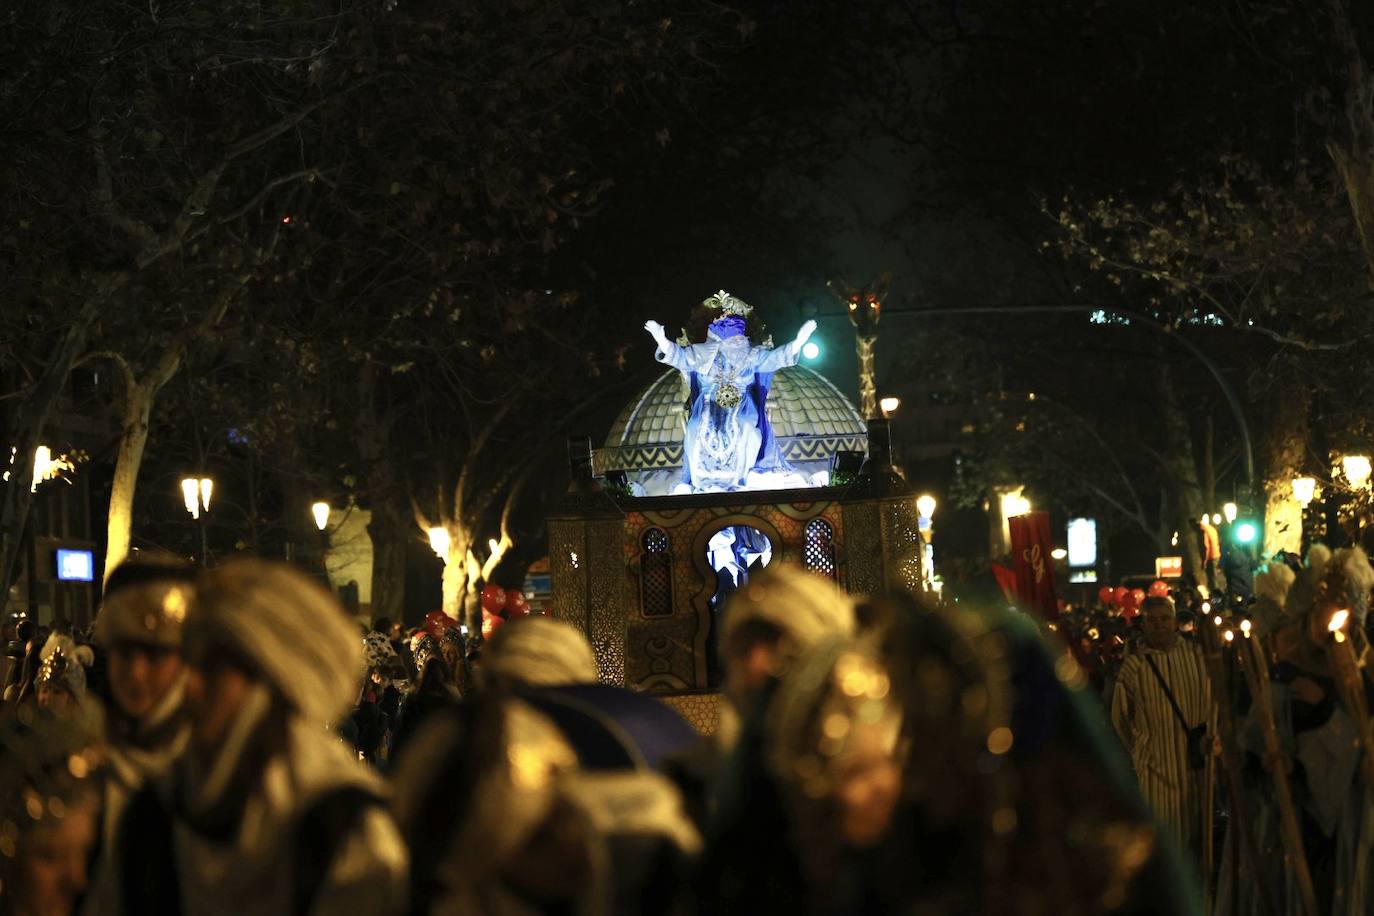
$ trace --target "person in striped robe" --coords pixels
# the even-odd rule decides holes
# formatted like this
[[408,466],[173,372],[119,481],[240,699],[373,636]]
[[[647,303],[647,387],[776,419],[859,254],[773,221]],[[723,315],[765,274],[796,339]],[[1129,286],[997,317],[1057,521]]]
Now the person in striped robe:
[[1195,854],[1200,853],[1203,771],[1189,769],[1186,734],[1150,661],[1169,688],[1190,729],[1207,722],[1209,734],[1215,721],[1214,706],[1200,648],[1179,636],[1175,607],[1167,597],[1149,597],[1142,605],[1142,645],[1122,663],[1111,703],[1111,719],[1128,753],[1143,794],[1161,824],[1175,836],[1181,847]]

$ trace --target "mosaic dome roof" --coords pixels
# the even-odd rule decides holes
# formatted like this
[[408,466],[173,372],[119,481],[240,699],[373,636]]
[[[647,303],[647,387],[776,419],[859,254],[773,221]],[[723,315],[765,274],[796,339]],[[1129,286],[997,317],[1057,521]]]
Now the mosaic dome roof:
[[[856,408],[828,379],[808,367],[796,366],[780,370],[774,376],[767,403],[769,417],[785,458],[791,462],[825,460],[837,450],[866,450],[866,425]],[[614,423],[603,447],[593,457],[598,474],[607,470],[643,470],[681,465],[681,444],[685,431],[687,384],[678,371],[669,369],[630,401]]]

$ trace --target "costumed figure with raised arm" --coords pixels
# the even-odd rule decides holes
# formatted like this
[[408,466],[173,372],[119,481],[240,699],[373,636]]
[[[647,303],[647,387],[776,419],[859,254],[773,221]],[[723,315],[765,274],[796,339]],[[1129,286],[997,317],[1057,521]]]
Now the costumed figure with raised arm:
[[753,307],[721,289],[702,304],[721,313],[710,323],[706,341],[696,344],[669,341],[661,324],[651,320],[644,325],[657,344],[656,359],[681,371],[689,386],[690,411],[684,439],[683,480],[676,492],[709,492],[800,485],[786,479],[794,473],[782,459],[767,417],[766,403],[773,372],[796,364],[802,347],[816,328],[814,320],[805,322],[794,339],[779,347],[753,345],[746,334],[746,319]]

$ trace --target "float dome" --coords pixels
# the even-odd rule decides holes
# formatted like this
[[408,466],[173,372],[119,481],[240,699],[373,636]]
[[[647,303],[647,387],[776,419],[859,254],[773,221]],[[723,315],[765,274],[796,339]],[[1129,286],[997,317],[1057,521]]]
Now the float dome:
[[[594,470],[599,476],[614,471],[625,471],[628,482],[641,486],[646,495],[667,494],[680,477],[687,410],[687,383],[677,370],[669,370],[642,390],[626,405],[613,425],[603,447],[594,452]],[[767,403],[769,419],[784,459],[805,476],[829,469],[831,456],[840,451],[867,451],[867,426],[851,401],[821,374],[800,365],[775,372]]]

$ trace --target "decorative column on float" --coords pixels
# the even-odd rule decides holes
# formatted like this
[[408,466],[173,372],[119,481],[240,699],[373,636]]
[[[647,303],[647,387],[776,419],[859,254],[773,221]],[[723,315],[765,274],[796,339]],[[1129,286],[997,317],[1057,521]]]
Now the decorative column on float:
[[589,437],[569,437],[568,450],[571,479],[569,490],[548,520],[551,584],[553,596],[552,615],[573,624],[585,632],[596,656],[601,682],[620,685],[624,683],[625,669],[626,607],[622,557],[623,513],[609,495],[593,479],[591,441]]
[[856,333],[856,345],[859,367],[860,410],[866,420],[880,416],[877,395],[875,354],[881,308],[890,286],[891,273],[885,273],[857,289],[842,280],[827,281],[827,286],[842,302]]
[[842,498],[848,590],[855,595],[876,596],[894,588],[916,593],[922,588],[923,542],[921,535],[917,494],[892,465],[889,420],[871,417],[868,421],[869,454],[853,483]]

